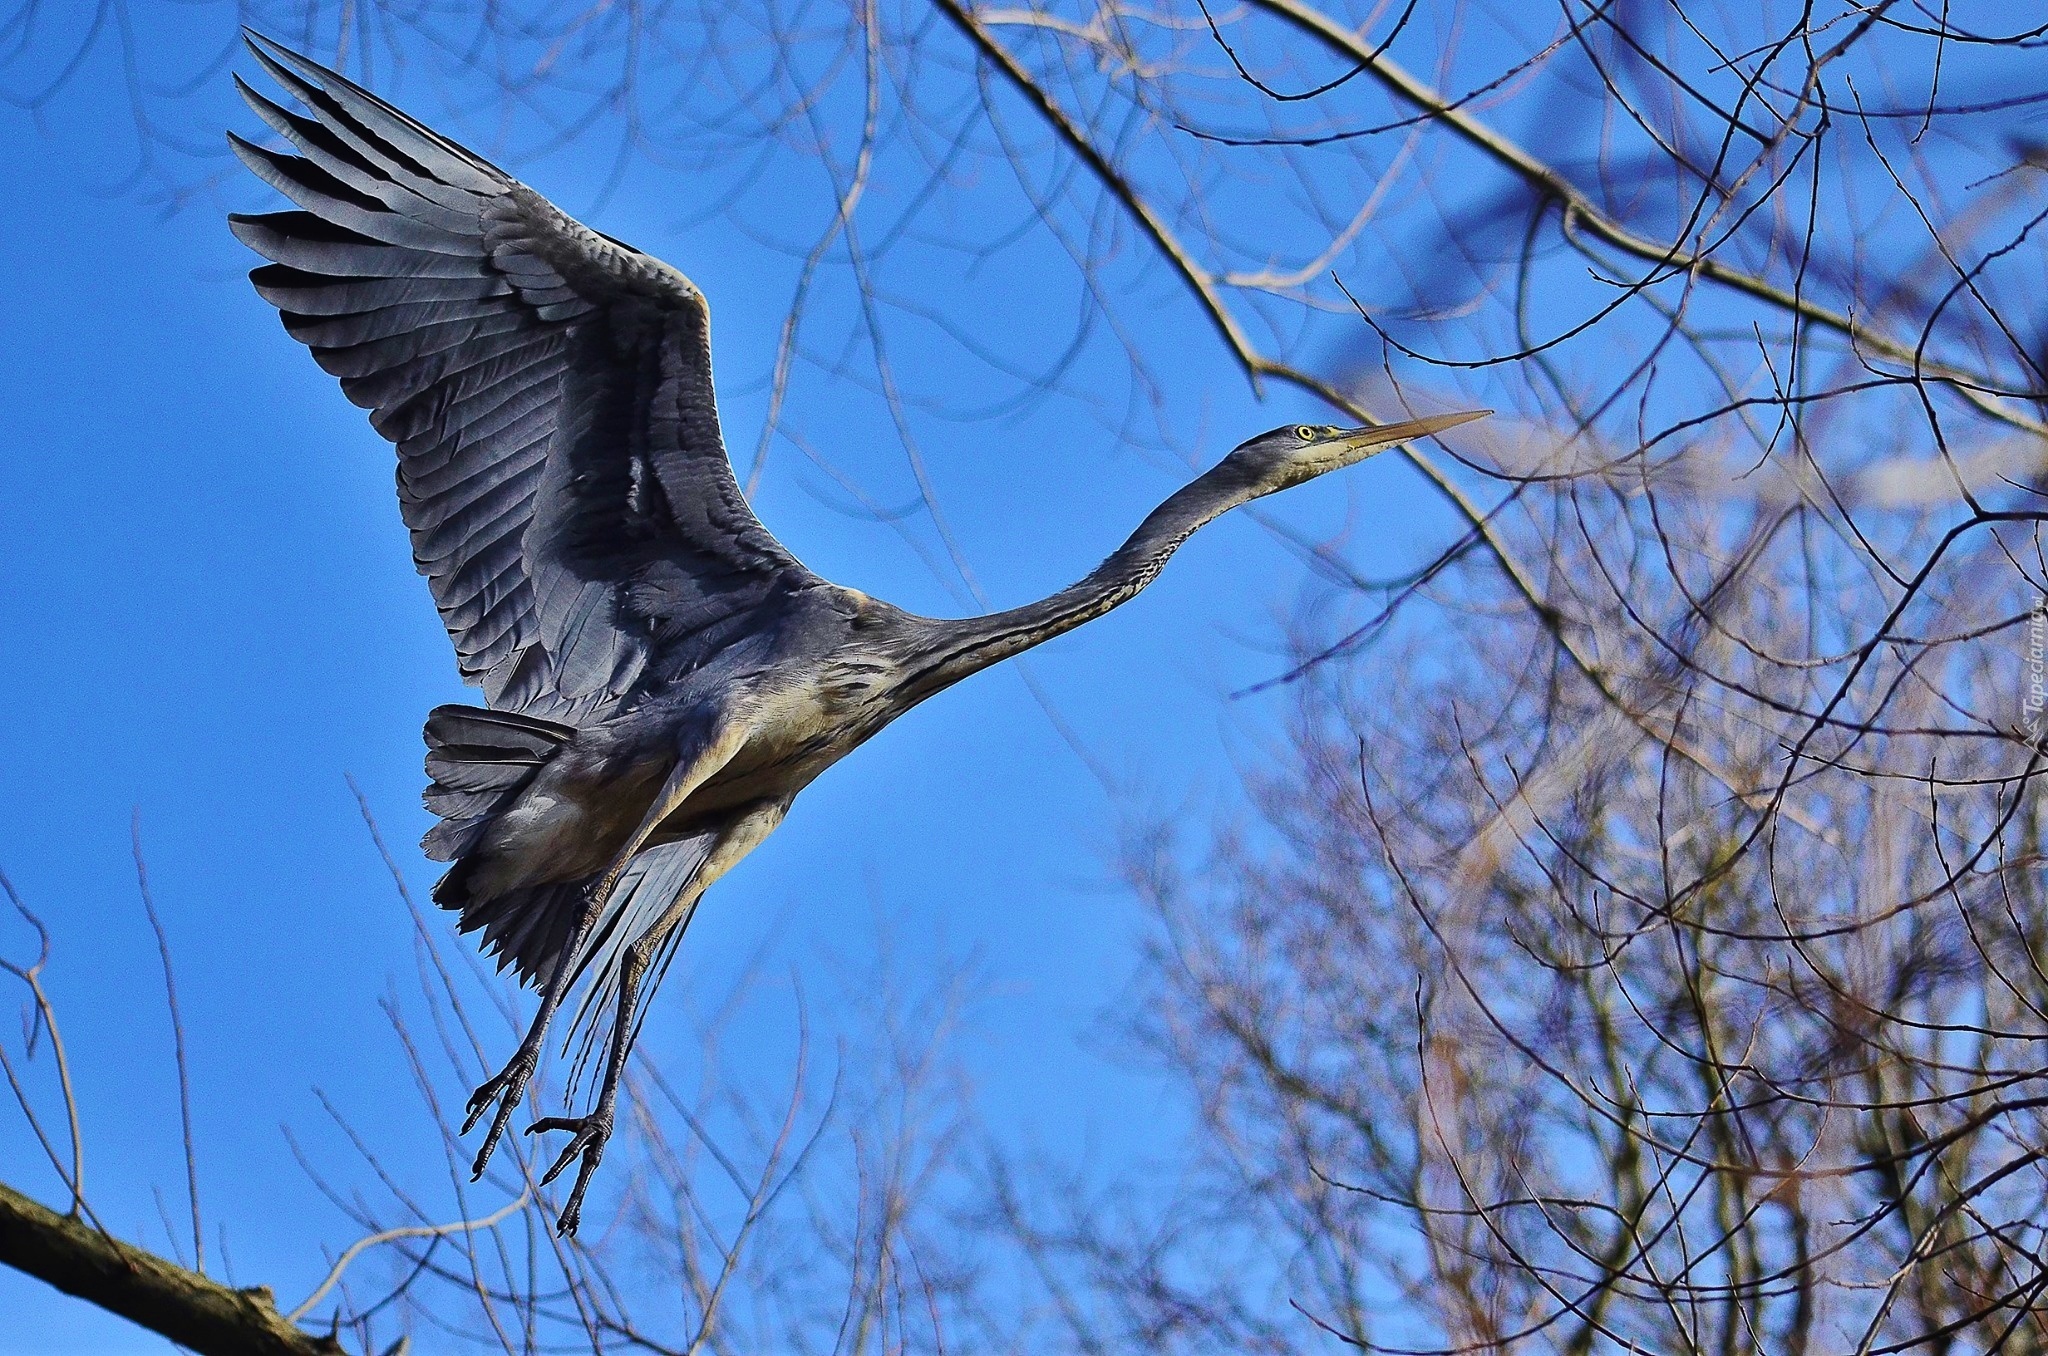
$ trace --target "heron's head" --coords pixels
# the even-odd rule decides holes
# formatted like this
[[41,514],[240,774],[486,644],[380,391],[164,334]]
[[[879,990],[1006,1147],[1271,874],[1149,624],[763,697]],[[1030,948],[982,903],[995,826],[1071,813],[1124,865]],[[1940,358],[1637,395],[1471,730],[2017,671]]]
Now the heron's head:
[[1399,424],[1359,428],[1303,424],[1291,425],[1269,431],[1238,446],[1222,462],[1248,477],[1256,496],[1274,493],[1367,458],[1387,449],[1483,417],[1492,411],[1480,410],[1436,415]]

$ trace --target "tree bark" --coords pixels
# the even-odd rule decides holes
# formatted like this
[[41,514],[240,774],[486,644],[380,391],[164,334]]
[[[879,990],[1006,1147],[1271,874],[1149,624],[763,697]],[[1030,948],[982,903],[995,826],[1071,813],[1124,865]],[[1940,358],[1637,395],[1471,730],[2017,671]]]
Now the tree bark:
[[106,1235],[76,1217],[59,1214],[0,1183],[0,1262],[155,1332],[203,1356],[339,1356],[343,1349],[332,1337],[312,1335],[287,1322],[278,1312],[267,1287],[237,1290]]

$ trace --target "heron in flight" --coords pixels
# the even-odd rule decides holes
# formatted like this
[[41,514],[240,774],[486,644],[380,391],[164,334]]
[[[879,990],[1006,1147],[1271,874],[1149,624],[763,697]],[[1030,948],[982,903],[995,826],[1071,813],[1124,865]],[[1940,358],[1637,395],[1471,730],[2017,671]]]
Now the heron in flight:
[[425,722],[429,858],[451,864],[432,896],[540,997],[531,1025],[509,1062],[469,1099],[464,1134],[496,1107],[473,1165],[480,1176],[522,1098],[564,997],[580,992],[572,1033],[611,1018],[598,1092],[586,1115],[542,1117],[528,1129],[570,1134],[542,1184],[581,1162],[556,1228],[569,1235],[613,1127],[616,1095],[647,995],[706,889],[772,832],[810,781],[916,704],[971,675],[1102,615],[1138,594],[1193,532],[1229,509],[1481,415],[1469,411],[1369,429],[1292,424],[1250,439],[1164,501],[1101,565],[1075,584],[1026,606],[957,621],[924,618],[812,574],[757,521],[736,482],[720,435],[704,295],[682,272],[577,222],[489,162],[315,62],[251,33],[253,55],[303,113],[237,83],[256,113],[292,152],[230,138],[243,162],[298,209],[231,218],[236,236],[269,261],[250,275],[259,293],[396,450],[399,507],[467,682],[481,687],[487,706],[439,706]]

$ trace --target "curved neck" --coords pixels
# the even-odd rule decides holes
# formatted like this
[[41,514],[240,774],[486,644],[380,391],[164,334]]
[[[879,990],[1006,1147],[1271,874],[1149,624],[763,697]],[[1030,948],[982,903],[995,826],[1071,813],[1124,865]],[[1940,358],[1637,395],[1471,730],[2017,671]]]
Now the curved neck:
[[1103,615],[1135,596],[1160,573],[1168,559],[1193,532],[1222,514],[1264,493],[1228,458],[1172,494],[1147,516],[1126,542],[1083,579],[1037,602],[979,617],[931,623],[940,630],[928,663],[911,683],[914,701]]

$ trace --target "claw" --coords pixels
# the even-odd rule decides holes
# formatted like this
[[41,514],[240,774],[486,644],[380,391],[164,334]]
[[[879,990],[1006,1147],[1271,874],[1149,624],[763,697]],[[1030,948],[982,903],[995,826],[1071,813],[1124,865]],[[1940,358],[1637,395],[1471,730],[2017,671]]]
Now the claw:
[[497,1111],[473,1165],[472,1181],[479,1180],[507,1126],[512,1112],[522,1100],[524,1091],[537,1063],[536,1056],[523,1045],[505,1068],[476,1089],[469,1100],[461,1133],[466,1135],[493,1103],[497,1102]]
[[582,1151],[594,1145],[601,1151],[603,1141],[609,1137],[609,1127],[600,1128],[595,1117],[544,1117],[525,1130],[528,1135],[557,1130],[568,1130],[574,1132],[570,1141],[541,1179],[541,1185],[546,1186],[556,1179]]
[[612,1131],[612,1117],[601,1109],[598,1113],[580,1117],[548,1117],[537,1121],[526,1129],[527,1135],[556,1130],[573,1131],[571,1140],[540,1180],[543,1187],[561,1175],[580,1155],[582,1161],[568,1199],[558,1219],[557,1232],[562,1237],[573,1236],[580,1222],[580,1209],[588,1185],[597,1167]]
[[467,1102],[465,1119],[459,1133],[467,1135],[504,1086],[505,1075],[501,1072],[478,1087]]

